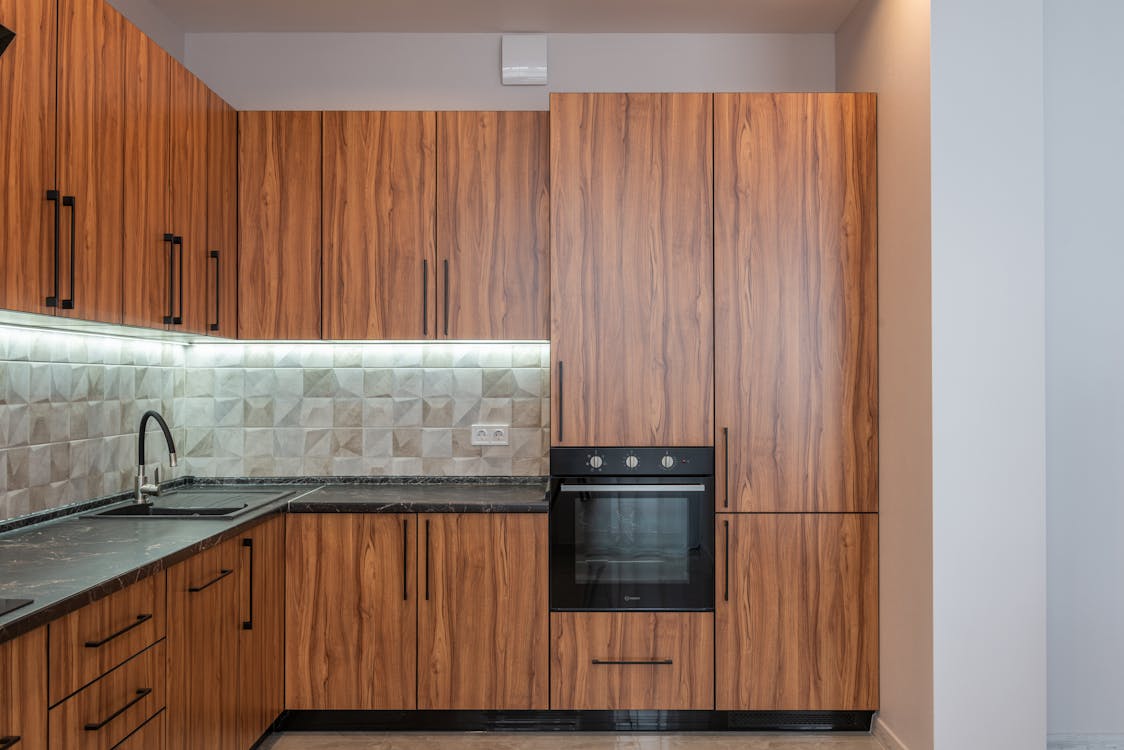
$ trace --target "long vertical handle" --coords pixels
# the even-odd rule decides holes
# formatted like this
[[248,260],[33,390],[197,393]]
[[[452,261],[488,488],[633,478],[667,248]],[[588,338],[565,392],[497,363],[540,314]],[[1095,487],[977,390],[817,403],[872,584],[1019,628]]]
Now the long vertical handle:
[[47,190],[46,199],[54,204],[54,224],[53,257],[54,266],[53,277],[53,294],[45,298],[45,306],[54,308],[58,306],[60,291],[60,232],[61,214],[60,195],[58,190]]
[[423,259],[422,289],[423,293],[422,298],[423,326],[423,336],[428,336],[428,259]]
[[443,300],[444,334],[447,338],[449,334],[449,310],[450,288],[450,272],[449,259],[443,260],[444,268],[444,298]]
[[209,258],[214,259],[215,263],[215,284],[214,288],[215,294],[215,302],[214,309],[215,313],[214,322],[208,325],[209,331],[216,332],[220,330],[221,300],[221,277],[220,254],[219,250],[213,250],[209,252]]
[[169,251],[168,268],[168,283],[167,292],[168,308],[167,313],[163,318],[163,324],[172,324],[174,317],[174,268],[175,254],[174,235],[166,232],[163,236],[163,241],[167,246]]
[[425,600],[430,600],[430,561],[429,557],[430,541],[430,520],[425,520],[425,552],[424,556],[425,566]]
[[4,737],[0,737],[0,750],[8,750],[21,742],[21,736],[6,736]]
[[178,314],[173,320],[173,324],[178,325],[182,325],[184,317],[184,246],[183,237],[177,236],[173,239],[173,244],[179,248],[179,278],[178,291],[179,297],[178,310]]
[[724,601],[729,601],[729,521],[724,519],[723,523],[725,539],[724,540]]
[[76,241],[76,196],[63,196],[62,201],[62,205],[70,209],[70,250],[69,283],[70,297],[60,301],[60,307],[63,309],[73,309],[75,300],[75,281]]
[[253,623],[254,617],[253,613],[254,599],[254,550],[252,538],[244,538],[242,541],[242,546],[249,549],[249,607],[248,605],[249,619],[242,621],[242,630],[253,630]]
[[558,439],[561,444],[564,440],[564,396],[563,383],[564,363],[559,359],[558,366]]
[[408,524],[408,520],[403,519],[402,523],[403,537],[403,601],[408,601]]
[[724,445],[724,468],[723,472],[724,492],[723,507],[729,507],[729,427],[723,427]]

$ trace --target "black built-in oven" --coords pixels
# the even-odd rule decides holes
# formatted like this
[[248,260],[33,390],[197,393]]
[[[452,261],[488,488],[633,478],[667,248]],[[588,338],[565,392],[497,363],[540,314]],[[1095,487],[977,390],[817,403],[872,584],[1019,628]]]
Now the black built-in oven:
[[550,562],[550,606],[555,611],[592,610],[709,611],[714,609],[714,461],[712,448],[555,448],[551,449]]

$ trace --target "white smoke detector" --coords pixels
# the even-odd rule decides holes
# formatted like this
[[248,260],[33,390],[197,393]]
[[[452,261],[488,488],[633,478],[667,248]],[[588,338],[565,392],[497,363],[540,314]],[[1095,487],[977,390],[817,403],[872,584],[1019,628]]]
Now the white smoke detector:
[[547,34],[505,34],[502,38],[501,66],[502,70],[502,84],[507,85],[546,85],[548,81],[547,72],[548,49]]

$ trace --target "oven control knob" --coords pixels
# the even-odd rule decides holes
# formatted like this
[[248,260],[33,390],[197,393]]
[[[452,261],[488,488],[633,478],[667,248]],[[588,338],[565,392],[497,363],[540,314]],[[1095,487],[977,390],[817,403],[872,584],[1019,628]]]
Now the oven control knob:
[[630,455],[626,457],[624,462],[626,467],[629,469],[635,469],[639,464],[639,460],[637,456],[633,455]]
[[604,459],[599,455],[592,455],[589,459],[588,464],[591,468],[596,469],[600,469],[604,463]]
[[676,462],[674,457],[670,455],[665,455],[661,460],[661,466],[665,469],[671,470],[670,469],[674,468]]

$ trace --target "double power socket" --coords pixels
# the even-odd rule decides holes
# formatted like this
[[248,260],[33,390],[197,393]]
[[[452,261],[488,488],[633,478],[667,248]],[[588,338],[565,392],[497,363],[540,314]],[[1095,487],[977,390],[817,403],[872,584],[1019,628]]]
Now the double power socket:
[[505,446],[509,444],[508,425],[489,425],[476,424],[472,425],[472,433],[471,444],[482,446]]

